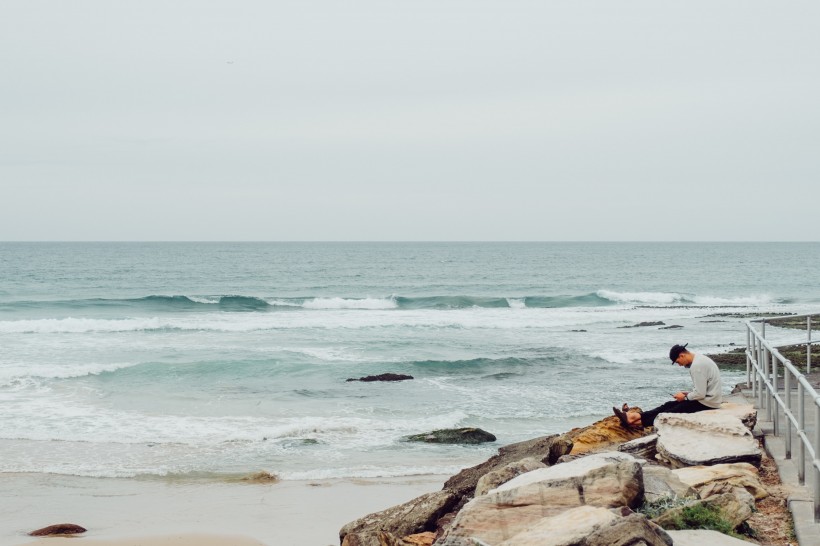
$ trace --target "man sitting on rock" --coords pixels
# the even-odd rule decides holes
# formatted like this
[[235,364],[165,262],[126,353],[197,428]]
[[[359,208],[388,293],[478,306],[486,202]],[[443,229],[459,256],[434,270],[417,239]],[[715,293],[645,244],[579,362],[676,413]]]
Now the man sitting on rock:
[[624,428],[633,429],[647,427],[653,425],[657,415],[661,413],[690,413],[719,408],[722,402],[722,384],[719,370],[715,362],[707,356],[690,352],[685,347],[689,344],[681,345],[676,344],[671,349],[669,355],[672,362],[688,369],[695,389],[691,392],[682,391],[673,395],[674,400],[665,403],[654,409],[642,412],[630,411],[627,403],[620,409],[613,407],[613,411],[619,418]]

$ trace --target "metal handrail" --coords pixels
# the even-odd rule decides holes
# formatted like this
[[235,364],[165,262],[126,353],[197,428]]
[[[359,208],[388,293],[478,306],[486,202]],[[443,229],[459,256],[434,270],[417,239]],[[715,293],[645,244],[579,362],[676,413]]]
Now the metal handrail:
[[[747,387],[751,387],[753,396],[759,408],[765,409],[768,421],[772,422],[774,435],[779,436],[781,431],[779,422],[781,411],[786,425],[784,438],[786,459],[791,459],[793,435],[799,441],[797,466],[798,478],[801,485],[805,484],[805,478],[807,462],[806,453],[810,456],[808,463],[812,475],[814,516],[816,522],[820,522],[820,396],[802,373],[774,347],[766,339],[765,324],[781,319],[807,318],[808,338],[806,342],[807,356],[807,373],[811,372],[811,345],[820,341],[812,339],[812,330],[811,315],[793,315],[786,317],[775,317],[746,321],[747,333],[746,363],[747,367]],[[810,440],[806,425],[806,395],[814,409],[814,438]],[[794,381],[797,393],[797,416],[792,409],[792,385]],[[781,392],[778,383],[781,370],[782,367],[783,388]],[[752,323],[761,323],[759,332]]]

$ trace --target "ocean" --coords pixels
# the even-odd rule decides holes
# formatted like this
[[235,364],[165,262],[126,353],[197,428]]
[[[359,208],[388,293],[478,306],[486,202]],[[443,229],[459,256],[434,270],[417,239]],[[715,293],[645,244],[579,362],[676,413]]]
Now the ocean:
[[[820,243],[0,243],[0,471],[155,480],[230,480],[265,471],[287,480],[449,474],[485,459],[505,444],[567,430],[610,415],[612,406],[627,402],[649,408],[690,385],[687,371],[670,365],[668,347],[687,341],[695,352],[723,352],[746,342],[741,312],[816,312],[820,306]],[[473,446],[407,443],[406,435],[453,427],[479,427],[496,435],[497,442]],[[409,374],[415,379],[393,383],[346,381],[383,372]],[[723,370],[726,390],[746,377],[741,370]],[[772,338],[793,339],[795,333],[771,328]],[[654,326],[634,326],[642,322],[663,322]]]

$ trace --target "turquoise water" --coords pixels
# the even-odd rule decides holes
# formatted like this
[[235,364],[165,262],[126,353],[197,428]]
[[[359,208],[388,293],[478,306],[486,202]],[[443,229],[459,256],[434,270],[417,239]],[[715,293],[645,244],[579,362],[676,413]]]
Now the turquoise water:
[[[697,352],[721,352],[745,341],[742,319],[708,315],[751,311],[810,312],[820,308],[820,245],[811,243],[63,243],[0,243],[0,472],[32,472],[125,477],[220,477],[267,470],[288,479],[447,473],[485,458],[502,444],[566,429],[601,418],[618,402],[655,404],[689,383],[686,373],[670,366],[665,356],[671,344],[688,341]],[[467,447],[408,444],[405,435],[455,426],[479,426],[498,435],[497,444]],[[408,373],[416,379],[399,383],[360,383],[345,380],[385,372]],[[681,329],[623,328],[644,321],[661,321]],[[737,372],[724,372],[727,388],[742,379]],[[773,331],[772,336],[793,337],[793,333]]]

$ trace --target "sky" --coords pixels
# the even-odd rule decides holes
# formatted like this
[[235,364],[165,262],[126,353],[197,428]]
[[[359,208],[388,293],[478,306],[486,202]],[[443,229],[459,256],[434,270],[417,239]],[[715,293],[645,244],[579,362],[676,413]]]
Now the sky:
[[471,241],[820,241],[820,19],[820,1],[507,1],[59,0],[3,0],[0,10],[0,240],[147,241],[333,241]]

